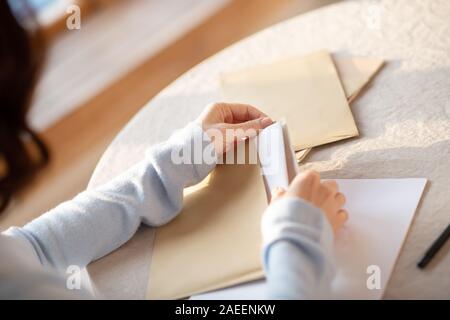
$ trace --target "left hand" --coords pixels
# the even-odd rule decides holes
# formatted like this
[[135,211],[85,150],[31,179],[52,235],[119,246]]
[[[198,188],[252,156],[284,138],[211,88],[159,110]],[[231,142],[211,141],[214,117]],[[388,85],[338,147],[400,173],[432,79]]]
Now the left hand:
[[207,106],[197,120],[204,130],[213,141],[215,150],[218,155],[222,154],[229,150],[235,143],[257,135],[260,131],[273,123],[273,122],[268,116],[251,105],[230,103],[214,103]]

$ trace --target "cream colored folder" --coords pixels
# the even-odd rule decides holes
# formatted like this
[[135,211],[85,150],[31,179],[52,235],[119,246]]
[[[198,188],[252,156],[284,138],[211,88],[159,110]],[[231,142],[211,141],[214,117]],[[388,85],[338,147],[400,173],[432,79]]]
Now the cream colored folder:
[[222,76],[221,86],[224,101],[231,102],[249,103],[259,108],[275,120],[285,118],[290,131],[293,145],[295,150],[299,150],[351,137],[357,136],[358,132],[339,77],[330,54],[326,52],[319,52],[299,58],[295,58],[268,65],[264,65]]
[[261,240],[259,220],[267,205],[266,192],[258,164],[221,164],[200,184],[187,190],[182,211],[178,217],[168,224],[157,229],[150,269],[147,299],[178,299],[194,294],[224,287],[260,278],[262,274],[260,259],[260,248]]
[[[385,62],[381,59],[375,58],[347,57],[337,56],[333,55],[333,59],[349,104],[353,102],[362,90],[378,72]],[[296,151],[296,159],[299,164],[308,155],[312,148],[309,148]]]

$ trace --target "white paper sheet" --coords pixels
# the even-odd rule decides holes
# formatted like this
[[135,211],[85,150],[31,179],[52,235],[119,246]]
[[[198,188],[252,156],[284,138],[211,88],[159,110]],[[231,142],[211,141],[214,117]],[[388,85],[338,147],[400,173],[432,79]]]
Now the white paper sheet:
[[[410,179],[337,179],[340,188],[347,198],[346,208],[349,213],[349,220],[344,229],[340,231],[335,240],[335,250],[337,273],[332,286],[333,299],[378,299],[382,297],[412,220],[426,183],[426,178],[412,178]],[[191,297],[196,299],[264,299],[266,290],[265,280],[261,280]],[[373,270],[367,270],[371,265],[380,270],[380,289],[368,289],[367,284],[368,278],[375,275]]]
[[295,155],[291,147],[290,139],[286,123],[284,120],[276,122],[263,130],[258,137],[258,155],[268,195],[270,201],[271,193],[275,187],[287,188],[292,180],[298,172],[298,166],[295,159]]
[[270,191],[276,186],[286,188],[289,184],[287,173],[287,167],[283,134],[283,127],[280,122],[276,122],[260,132],[257,138],[258,140],[258,155],[262,171],[265,179],[266,187]]

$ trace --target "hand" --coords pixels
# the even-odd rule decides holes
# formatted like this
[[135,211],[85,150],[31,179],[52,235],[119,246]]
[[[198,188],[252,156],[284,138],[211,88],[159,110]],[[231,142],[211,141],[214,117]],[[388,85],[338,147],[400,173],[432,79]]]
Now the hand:
[[272,202],[284,197],[298,197],[310,203],[320,209],[324,212],[334,231],[337,232],[348,219],[348,212],[342,208],[346,201],[344,195],[339,192],[337,183],[332,180],[321,182],[320,175],[314,171],[307,171],[296,176],[286,191],[281,188],[277,188],[272,193]]
[[263,129],[274,122],[265,114],[254,107],[246,104],[222,103],[214,103],[207,106],[203,113],[198,117],[197,121],[212,140],[217,154],[220,155],[226,152],[238,142],[257,135]]

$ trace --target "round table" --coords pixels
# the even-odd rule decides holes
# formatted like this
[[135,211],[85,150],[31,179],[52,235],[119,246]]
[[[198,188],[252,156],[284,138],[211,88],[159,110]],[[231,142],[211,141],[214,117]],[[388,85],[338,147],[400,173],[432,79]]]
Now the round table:
[[[450,2],[446,0],[398,0],[393,1],[347,1],[305,14],[271,27],[231,46],[195,67],[165,89],[139,112],[118,135],[106,151],[93,174],[89,188],[93,188],[109,180],[142,159],[145,151],[149,146],[167,139],[174,130],[182,127],[195,118],[207,104],[219,99],[219,74],[263,63],[268,63],[294,55],[305,54],[322,49],[344,54],[384,58],[388,63],[351,107],[361,135],[358,139],[352,139],[315,148],[301,167],[317,169],[325,178],[383,178],[424,177],[429,180],[411,228],[387,287],[384,298],[450,298],[450,242],[446,245],[426,271],[418,270],[415,264],[433,240],[450,221],[450,18]],[[108,298],[145,298],[154,230],[143,226],[127,244],[109,255],[91,264],[88,269],[92,280],[100,294]]]

